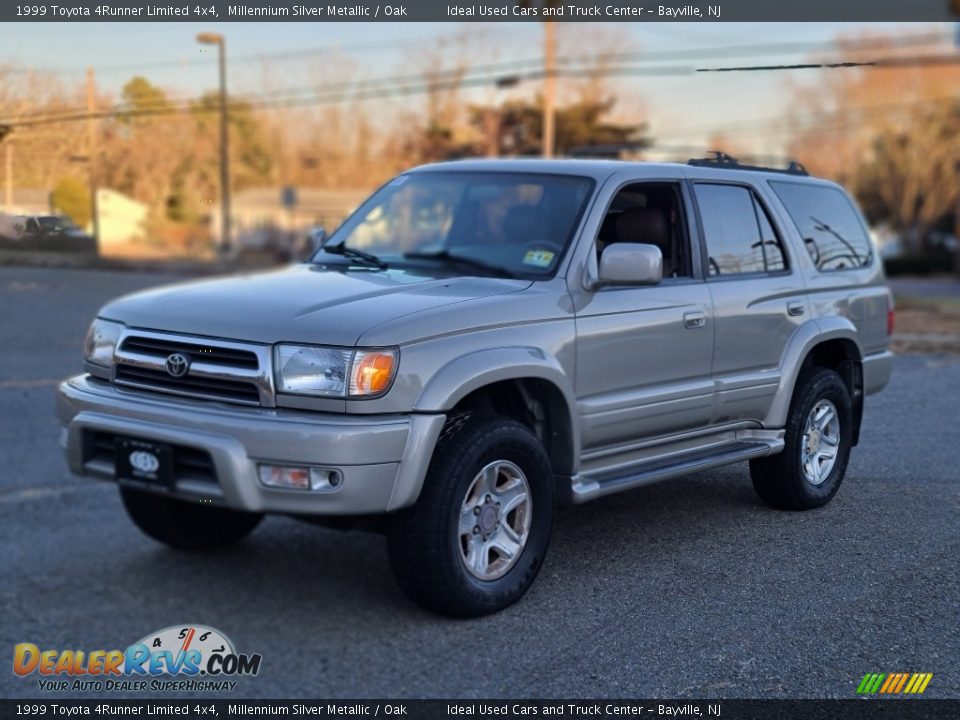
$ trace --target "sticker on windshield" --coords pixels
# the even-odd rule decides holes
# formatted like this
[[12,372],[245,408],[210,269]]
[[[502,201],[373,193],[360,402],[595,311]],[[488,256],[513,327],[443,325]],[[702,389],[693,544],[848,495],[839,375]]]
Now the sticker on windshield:
[[555,256],[554,252],[546,250],[529,250],[526,254],[523,260],[524,264],[542,268],[548,268],[551,264]]

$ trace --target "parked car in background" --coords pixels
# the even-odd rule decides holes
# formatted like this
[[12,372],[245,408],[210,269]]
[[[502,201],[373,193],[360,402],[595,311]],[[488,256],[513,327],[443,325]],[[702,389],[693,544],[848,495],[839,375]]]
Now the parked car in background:
[[59,215],[8,215],[5,222],[0,223],[0,248],[28,251],[64,252],[77,253],[96,253],[97,247],[95,238],[81,229],[68,217]]

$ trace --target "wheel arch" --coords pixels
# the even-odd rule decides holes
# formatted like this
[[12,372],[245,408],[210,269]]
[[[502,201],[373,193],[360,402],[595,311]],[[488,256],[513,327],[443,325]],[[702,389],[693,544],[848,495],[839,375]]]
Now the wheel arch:
[[443,412],[452,417],[459,412],[491,411],[513,417],[527,425],[544,443],[555,475],[570,476],[576,473],[580,445],[579,428],[574,419],[575,400],[568,376],[556,359],[533,347],[508,347],[481,351],[456,358],[436,373],[420,394],[414,409],[424,412]]
[[764,427],[783,427],[786,423],[798,379],[805,370],[813,366],[828,368],[837,371],[849,390],[853,409],[853,423],[852,441],[854,446],[858,443],[862,414],[864,392],[862,362],[862,350],[859,344],[856,327],[846,317],[833,317],[813,320],[801,327],[785,351],[780,382],[775,400],[764,422]]

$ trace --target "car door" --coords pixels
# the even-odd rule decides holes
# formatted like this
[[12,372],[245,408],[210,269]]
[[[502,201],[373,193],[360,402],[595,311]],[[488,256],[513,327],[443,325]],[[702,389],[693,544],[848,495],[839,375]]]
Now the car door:
[[[702,278],[699,255],[689,252],[690,263],[681,276],[664,278],[659,285],[636,287],[602,287],[588,290],[576,284],[572,287],[577,327],[576,380],[582,449],[586,458],[602,455],[614,463],[619,451],[626,453],[639,441],[706,426],[712,417],[713,393],[710,375],[714,333],[714,324],[709,292]],[[690,198],[681,180],[667,182],[676,189],[682,241],[690,249]],[[654,181],[621,179],[600,207],[608,220],[617,191]],[[585,261],[596,263],[595,236],[590,239]]]
[[693,196],[697,205],[708,288],[714,310],[716,335],[714,349],[713,377],[715,385],[715,406],[713,422],[719,424],[741,421],[762,422],[772,403],[780,380],[782,355],[797,327],[808,319],[809,311],[804,283],[800,275],[792,270],[784,239],[777,228],[759,187],[746,183],[693,179]]

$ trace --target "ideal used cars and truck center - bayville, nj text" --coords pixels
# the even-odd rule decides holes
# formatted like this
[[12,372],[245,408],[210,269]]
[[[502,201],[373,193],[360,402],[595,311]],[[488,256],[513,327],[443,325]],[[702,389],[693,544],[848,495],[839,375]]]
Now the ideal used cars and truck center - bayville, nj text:
[[[553,19],[636,18],[652,18],[666,19],[720,17],[720,5],[697,6],[691,5],[657,5],[651,8],[622,6],[609,4],[584,6],[570,5],[542,8],[513,5],[452,4],[445,7],[446,16],[452,18],[526,19],[549,18]],[[134,19],[194,18],[221,19],[217,7],[213,5],[201,4],[126,6],[99,5],[93,8],[54,4],[17,5],[17,17],[55,18],[67,20],[75,18]],[[379,17],[401,19],[408,16],[408,7],[402,4],[369,6],[361,5],[294,5],[287,7],[258,7],[238,4],[226,6],[226,16],[233,18],[342,18],[375,19]]]

